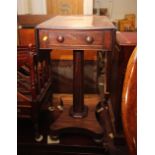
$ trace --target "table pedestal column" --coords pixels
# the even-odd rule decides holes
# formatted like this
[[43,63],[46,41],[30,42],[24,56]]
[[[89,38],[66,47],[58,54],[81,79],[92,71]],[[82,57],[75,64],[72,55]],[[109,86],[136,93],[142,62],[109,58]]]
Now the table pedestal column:
[[84,51],[82,50],[74,50],[73,52],[74,58],[74,62],[73,60],[74,65],[73,74],[73,104],[70,108],[70,104],[64,104],[63,107],[63,111],[59,117],[57,119],[50,127],[51,131],[50,136],[51,134],[51,139],[55,141],[56,138],[59,139],[59,135],[65,133],[71,133],[69,134],[76,133],[80,133],[91,136],[96,143],[102,143],[103,139],[104,132],[102,127],[100,125],[96,116],[97,111],[96,110],[96,103],[90,103],[92,104],[87,103],[88,106],[89,104],[89,111],[87,106],[84,103],[84,90],[83,86],[84,82],[84,76],[83,78],[84,72]]
[[70,115],[75,118],[82,118],[86,116],[87,116],[88,111],[88,107],[84,105],[84,85],[83,87],[84,81],[84,51],[82,50],[74,50],[73,53],[73,64],[74,62],[73,67],[74,65],[73,74],[73,105],[70,110]]

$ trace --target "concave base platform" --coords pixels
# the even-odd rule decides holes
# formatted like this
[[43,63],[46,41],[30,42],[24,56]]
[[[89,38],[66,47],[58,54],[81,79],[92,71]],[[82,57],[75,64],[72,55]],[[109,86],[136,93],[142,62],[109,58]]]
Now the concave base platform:
[[103,138],[103,129],[100,125],[96,117],[95,111],[96,107],[96,103],[90,104],[86,105],[88,106],[89,105],[88,110],[88,114],[86,117],[80,118],[73,118],[72,115],[71,117],[69,112],[71,107],[71,105],[70,104],[66,105],[65,104],[63,108],[64,110],[57,120],[50,126],[50,135],[52,139],[52,136],[55,140],[55,138],[59,138],[60,135],[64,133],[82,133],[91,136],[95,142],[100,143],[102,142]]

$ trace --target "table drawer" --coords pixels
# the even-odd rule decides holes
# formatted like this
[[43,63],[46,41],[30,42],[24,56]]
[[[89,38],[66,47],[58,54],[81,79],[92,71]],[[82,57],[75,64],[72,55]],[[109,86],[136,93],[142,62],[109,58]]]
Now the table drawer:
[[50,49],[48,48],[55,49],[81,49],[86,50],[84,49],[95,50],[100,50],[102,49],[107,50],[111,50],[112,42],[112,35],[110,30],[100,31],[95,30],[97,31],[83,30],[78,30],[74,31],[68,30],[40,30],[39,33],[39,40],[40,48],[43,49]]

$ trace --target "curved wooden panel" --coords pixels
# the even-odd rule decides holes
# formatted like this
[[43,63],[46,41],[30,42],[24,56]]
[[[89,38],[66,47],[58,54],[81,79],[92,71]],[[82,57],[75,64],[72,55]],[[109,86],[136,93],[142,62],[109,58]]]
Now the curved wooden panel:
[[136,47],[130,58],[128,63],[126,72],[125,77],[123,88],[122,101],[122,118],[124,130],[125,135],[129,149],[131,155],[136,155],[137,153],[137,132],[137,58],[136,54],[137,50]]

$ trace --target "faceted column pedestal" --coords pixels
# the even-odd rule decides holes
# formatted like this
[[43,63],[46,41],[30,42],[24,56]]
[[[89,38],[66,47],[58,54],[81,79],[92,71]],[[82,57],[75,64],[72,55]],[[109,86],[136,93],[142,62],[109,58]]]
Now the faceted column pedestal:
[[84,81],[83,77],[84,71],[84,51],[82,50],[74,50],[73,53],[74,57],[73,61],[74,65],[73,76],[73,104],[71,107],[68,105],[64,105],[62,114],[59,117],[50,127],[51,133],[51,138],[57,141],[61,133],[83,133],[92,137],[95,142],[100,143],[102,142],[103,138],[103,130],[99,124],[96,117],[96,103],[86,106],[84,103],[84,92],[83,85]]
[[73,58],[74,62],[73,77],[74,78],[73,81],[73,105],[70,110],[70,115],[75,118],[82,118],[86,116],[87,116],[88,112],[88,107],[84,105],[84,89],[83,85],[84,81],[83,76],[84,78],[84,51],[80,50],[79,51],[77,50],[78,51],[73,51]]

